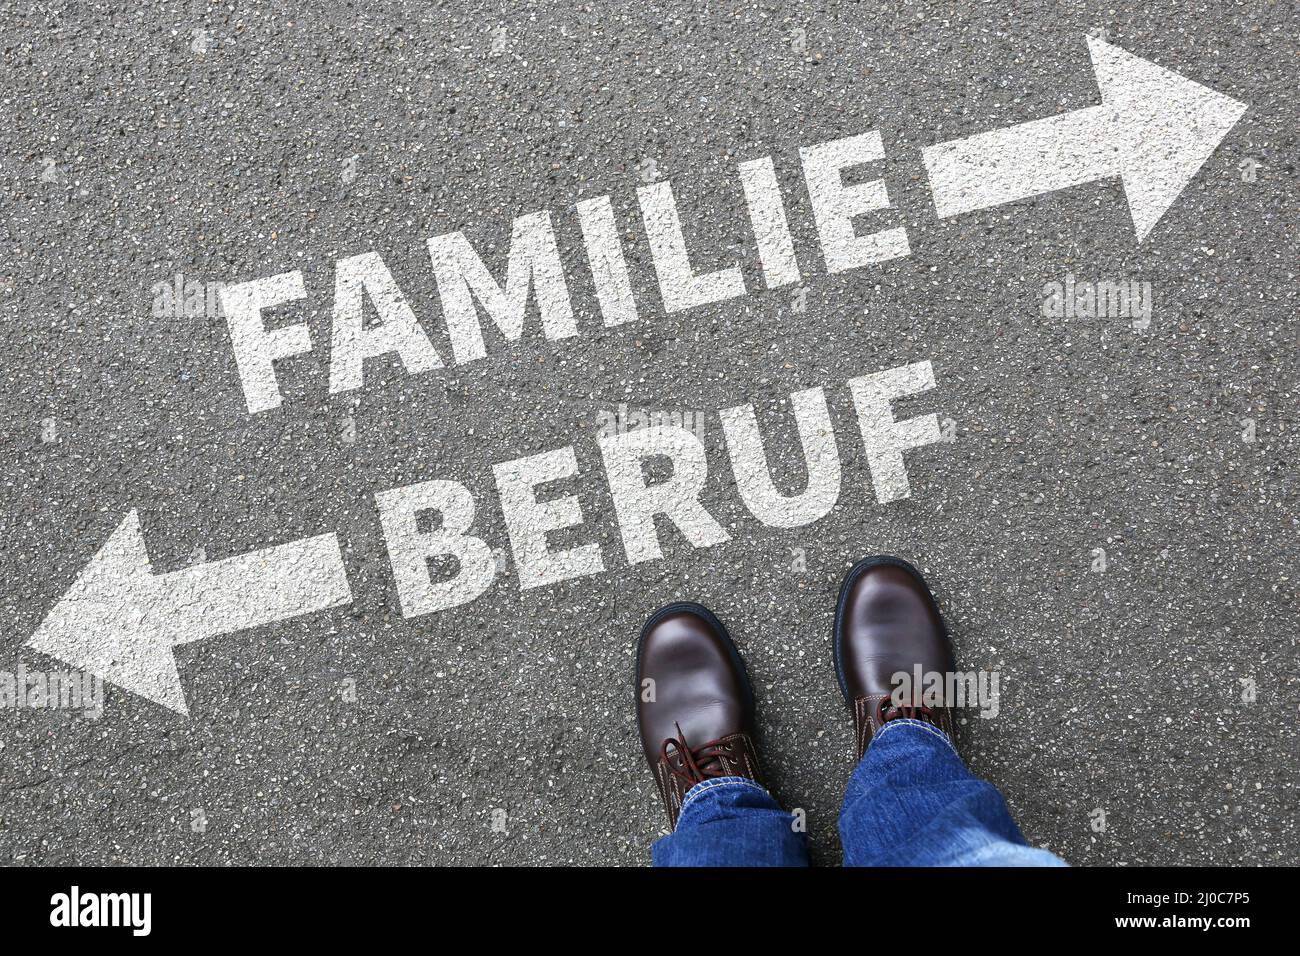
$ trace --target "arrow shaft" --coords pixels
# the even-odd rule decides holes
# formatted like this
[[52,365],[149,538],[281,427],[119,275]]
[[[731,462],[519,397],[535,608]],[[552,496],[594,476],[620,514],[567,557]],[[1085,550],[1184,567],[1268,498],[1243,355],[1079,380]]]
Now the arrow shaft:
[[1103,105],[1076,110],[1064,114],[927,147],[923,155],[938,216],[945,218],[1120,174],[1119,155],[1111,136],[1113,129],[1113,110]]
[[174,610],[173,644],[181,644],[351,603],[352,597],[337,536],[330,533],[172,572],[154,578],[155,591],[164,605]]

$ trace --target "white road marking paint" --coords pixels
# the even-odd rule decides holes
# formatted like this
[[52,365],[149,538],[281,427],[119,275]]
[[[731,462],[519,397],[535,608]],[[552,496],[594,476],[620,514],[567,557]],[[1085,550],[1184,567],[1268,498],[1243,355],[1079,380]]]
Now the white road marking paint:
[[1138,241],[1142,241],[1248,107],[1244,104],[1091,36],[1087,43],[1102,100],[1100,105],[928,147],[922,151],[938,216],[944,218],[1114,176],[1122,179]]
[[[352,602],[337,535],[333,533],[163,574],[153,574],[136,511],[131,510],[26,644],[181,713],[188,713],[172,647]],[[1102,105],[924,149],[936,209],[943,218],[1110,176],[1122,176],[1137,236],[1141,242],[1245,110],[1247,106],[1092,37],[1089,45]],[[531,292],[547,339],[562,339],[578,333],[549,211],[520,216],[513,223],[504,285],[495,280],[462,232],[427,240],[456,364],[486,356],[479,305],[506,339],[520,339]],[[488,543],[470,534],[476,507],[468,489],[456,481],[428,481],[375,494],[403,614],[412,617],[475,600],[496,582],[498,564]],[[731,537],[700,501],[707,477],[707,453],[699,438],[684,428],[658,426],[597,439],[629,564],[661,558],[654,517],[667,516],[693,548],[725,543]],[[365,358],[396,351],[410,373],[444,367],[382,259],[369,252],[338,262],[330,386],[335,393],[361,386]],[[761,524],[790,528],[813,522],[836,506],[840,488],[839,458],[820,388],[791,396],[810,478],[805,492],[786,498],[775,488],[752,407],[741,405],[721,413],[739,494]],[[573,448],[567,447],[494,466],[521,589],[533,588],[605,570],[598,544],[552,552],[546,535],[583,524],[575,496],[537,500],[538,484],[579,476]],[[853,218],[890,205],[883,180],[844,185],[844,170],[884,158],[881,134],[872,131],[799,151],[828,273],[911,254],[905,228],[858,235]],[[301,322],[268,329],[262,311],[307,297],[301,271],[296,271],[225,287],[220,294],[249,411],[271,410],[282,403],[273,363],[312,351],[309,327]],[[895,421],[890,401],[935,387],[930,362],[920,362],[849,380],[878,502],[886,503],[911,494],[902,452],[943,440],[935,414]],[[637,190],[665,311],[678,311],[747,294],[739,265],[700,275],[692,269],[671,185],[656,181]],[[798,282],[800,274],[773,164],[764,158],[743,163],[739,170],[768,287]],[[612,205],[603,197],[579,203],[578,212],[606,326],[633,321],[637,313]],[[672,478],[648,486],[641,464],[660,455],[672,459]],[[430,580],[429,558],[448,557],[458,566],[450,580]],[[425,510],[442,513],[441,527],[421,532],[418,519]],[[377,310],[379,323],[367,327],[361,317],[366,295]]]
[[739,167],[740,180],[748,208],[766,284],[770,288],[798,282],[801,277],[774,164],[769,156],[742,163]]
[[188,710],[172,647],[350,603],[352,596],[336,534],[326,534],[164,574],[153,574],[136,510],[131,510],[25,645],[94,674],[122,688],[186,715]]
[[493,469],[513,551],[520,589],[528,589],[601,572],[605,569],[598,545],[591,543],[563,551],[552,551],[547,539],[549,533],[582,524],[583,518],[578,498],[573,495],[554,497],[544,503],[537,500],[537,486],[578,476],[579,472],[575,453],[571,445],[563,448],[495,465]]
[[882,503],[910,497],[910,487],[902,451],[942,441],[936,414],[930,414],[900,421],[893,419],[891,400],[926,391],[935,387],[932,365],[928,360],[849,380],[877,500]]
[[[704,444],[691,432],[671,426],[654,426],[649,428],[600,438],[599,444],[628,562],[634,564],[663,557],[654,521],[656,515],[666,516],[695,548],[705,548],[731,540],[730,536],[700,502],[707,475],[707,454]],[[642,464],[647,459],[659,456],[670,458],[672,466],[671,477],[652,485],[647,483]]]
[[[923,152],[937,214],[943,218],[1113,176],[1122,178],[1139,242],[1143,240],[1241,115],[1247,106],[1095,38],[1087,40],[1102,98],[1101,105],[928,147]],[[550,211],[540,211],[513,220],[504,284],[499,283],[461,231],[427,240],[451,353],[449,364],[462,364],[486,357],[482,311],[507,342],[522,338],[533,297],[544,338],[557,342],[591,330],[577,321]],[[911,255],[907,227],[881,222],[894,214],[884,179],[863,180],[863,168],[886,158],[881,133],[870,130],[798,150],[826,272],[833,275]],[[395,352],[410,374],[442,369],[443,363],[377,252],[338,260],[329,390],[336,393],[361,386],[365,358]],[[314,349],[306,325],[277,323],[268,331],[261,312],[306,296],[301,271],[231,285],[222,294],[235,357],[249,412],[262,413],[282,404],[274,364]],[[666,315],[749,295],[739,263],[708,272],[696,271],[671,183],[650,178],[636,193]],[[581,200],[575,208],[603,326],[618,326],[639,319],[623,245],[623,234],[608,195]],[[738,174],[766,287],[776,289],[802,280],[776,168],[770,156],[740,162]],[[371,327],[360,322],[364,291],[372,299],[379,322]]]
[[732,266],[705,274],[697,274],[691,265],[677,205],[670,182],[664,181],[640,187],[637,192],[639,202],[665,311],[670,313],[692,309],[715,302],[745,295],[746,291],[739,266]]
[[263,317],[263,311],[307,297],[301,270],[222,287],[219,293],[248,410],[253,414],[280,407],[282,398],[274,368],[275,361],[312,351],[310,332],[306,324],[298,323],[268,330]]
[[[336,272],[330,375],[330,393],[337,393],[361,387],[363,383],[363,364],[365,359],[393,352],[398,354],[407,373],[417,373],[443,367],[443,363],[380,256],[372,252],[338,261]],[[376,320],[367,327],[363,313],[363,293],[368,295],[375,308]]]
[[[331,533],[162,574],[153,573],[136,510],[131,510],[49,613],[26,645],[182,714],[189,714],[173,647],[351,603],[353,598],[337,536]],[[469,488],[458,481],[439,478],[374,493],[401,612],[409,619],[470,603],[486,593],[506,571],[491,545],[474,531],[478,509]],[[688,546],[700,549],[727,543],[732,537],[701,501],[708,483],[708,451],[698,435],[681,426],[658,424],[629,431],[590,434],[603,460],[608,492],[629,565],[663,558],[655,517],[667,517]],[[831,512],[840,498],[841,465],[824,390],[816,387],[789,396],[809,481],[803,492],[785,497],[777,489],[767,462],[791,460],[787,449],[768,448],[752,404],[719,411],[739,499],[762,526],[802,528]],[[585,522],[578,495],[547,489],[539,501],[538,487],[583,477],[572,445],[495,464],[492,469],[521,592],[608,570],[599,543],[589,540],[558,550],[547,537],[555,531],[581,529]],[[935,387],[932,366],[924,361],[848,380],[878,501],[885,503],[911,494],[902,452],[942,440],[934,413],[896,422],[890,401]],[[650,484],[642,465],[653,458],[670,459],[670,477]]]
[[501,334],[512,341],[522,335],[529,293],[532,289],[546,338],[554,340],[578,334],[549,211],[543,211],[516,218],[512,224],[505,287],[498,284],[463,233],[457,232],[429,239],[427,244],[456,362],[460,365],[487,356],[475,300],[482,304]]
[[611,202],[608,195],[576,203],[576,207],[598,300],[606,326],[615,326],[637,319],[637,310],[630,277],[621,244]]
[[[446,480],[432,480],[377,493],[375,498],[387,544],[389,559],[404,617],[414,617],[467,603],[486,592],[497,576],[497,562],[491,547],[479,537],[468,534],[474,520],[476,508],[472,495],[462,483]],[[453,558],[458,568],[455,576],[441,581],[432,581],[429,572],[430,558]],[[420,531],[420,515],[429,512],[438,513],[442,519],[439,526],[429,531]]]
[[840,497],[841,465],[824,389],[814,388],[792,394],[790,400],[802,446],[808,481],[803,492],[790,496],[782,495],[773,482],[762,437],[753,405],[744,405],[722,410],[719,414],[726,439],[738,493],[751,513],[762,523],[770,527],[793,528],[810,524],[829,513]]
[[854,167],[883,160],[885,155],[881,135],[878,130],[800,149],[805,179],[827,270],[834,274],[910,255],[910,245],[904,228],[896,227],[865,235],[857,235],[853,218],[889,207],[888,193],[883,179],[845,186],[843,173]]

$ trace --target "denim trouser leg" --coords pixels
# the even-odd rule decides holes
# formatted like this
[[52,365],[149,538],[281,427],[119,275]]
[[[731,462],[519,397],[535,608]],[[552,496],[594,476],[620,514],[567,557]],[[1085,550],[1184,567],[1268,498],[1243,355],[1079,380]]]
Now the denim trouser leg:
[[652,858],[655,866],[808,866],[808,860],[804,834],[795,830],[795,816],[782,810],[769,793],[753,781],[743,777],[720,777],[706,780],[694,786],[685,796],[677,827],[673,833],[659,839],[652,847]]
[[1067,865],[1047,851],[1028,847],[996,787],[970,774],[945,734],[924,722],[901,718],[890,722],[877,732],[850,779],[839,823],[846,866],[1060,866]]

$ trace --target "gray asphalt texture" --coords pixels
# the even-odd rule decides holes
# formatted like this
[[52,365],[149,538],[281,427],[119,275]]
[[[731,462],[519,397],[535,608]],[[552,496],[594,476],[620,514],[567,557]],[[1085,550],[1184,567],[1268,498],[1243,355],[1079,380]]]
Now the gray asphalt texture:
[[[4,109],[0,279],[0,670],[60,666],[21,647],[129,508],[139,508],[155,572],[336,530],[356,597],[352,606],[177,648],[190,719],[110,686],[103,718],[28,709],[0,713],[0,862],[26,864],[643,864],[666,823],[638,747],[630,684],[636,635],[647,614],[675,598],[705,602],[731,627],[756,685],[767,777],[784,805],[805,808],[816,862],[839,862],[836,814],[852,761],[851,721],[835,684],[828,640],[837,583],[859,556],[895,552],[924,569],[947,616],[962,667],[1001,672],[1001,714],[964,720],[958,743],[975,770],[1001,787],[1027,838],[1077,864],[1294,864],[1300,849],[1297,643],[1296,10],[1279,3],[958,3],[352,4],[157,4],[128,6],[0,3]],[[1137,244],[1119,181],[1107,180],[940,222],[929,198],[921,147],[1097,103],[1084,35],[1099,28],[1116,45],[1251,105],[1147,240]],[[382,254],[444,356],[448,351],[424,239],[462,228],[499,275],[512,216],[552,209],[582,334],[566,342],[489,337],[486,360],[414,377],[386,359],[369,363],[363,390],[328,396],[328,336],[334,259],[374,249]],[[584,539],[601,543],[608,573],[521,594],[509,574],[468,607],[409,620],[400,614],[372,493],[436,476],[464,481],[476,495],[482,535],[506,544],[490,464],[571,443],[578,449]],[[594,442],[599,415],[618,406],[707,411],[710,484],[704,502],[732,533],[731,543],[698,551],[664,527],[665,560],[627,567]],[[314,353],[281,364],[282,409],[248,415],[222,317],[154,317],[151,287],[176,275],[232,283],[301,267],[306,280]],[[762,527],[736,498],[716,409],[757,402],[782,486],[797,491],[802,475],[786,395],[825,385],[844,463],[844,490],[833,514],[795,532]],[[879,222],[907,225],[912,256],[832,277],[824,274],[797,148],[873,129],[883,132],[892,209]],[[932,412],[954,421],[956,441],[907,453],[911,499],[877,505],[844,381],[924,358],[933,361],[938,388],[897,404],[900,416]],[[634,198],[647,157],[674,184],[698,270],[743,261],[749,296],[685,313],[663,315]],[[764,290],[734,166],[764,154],[776,160],[808,293],[800,313],[789,289]],[[602,330],[571,204],[609,193],[626,232],[641,320]],[[1041,289],[1069,274],[1152,283],[1152,327],[1042,316]]]

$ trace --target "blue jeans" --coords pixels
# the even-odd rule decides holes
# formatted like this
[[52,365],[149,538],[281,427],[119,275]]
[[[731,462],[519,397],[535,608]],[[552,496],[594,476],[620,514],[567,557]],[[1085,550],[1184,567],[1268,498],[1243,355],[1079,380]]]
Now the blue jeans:
[[[887,723],[873,738],[863,758],[850,778],[839,823],[846,866],[1066,866],[1052,853],[1028,846],[996,788],[970,774],[945,734],[923,721],[900,719]],[[676,831],[653,844],[652,855],[655,866],[808,866],[805,837],[797,817],[782,810],[767,791],[746,777],[724,777],[705,780],[686,793]]]

